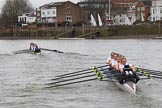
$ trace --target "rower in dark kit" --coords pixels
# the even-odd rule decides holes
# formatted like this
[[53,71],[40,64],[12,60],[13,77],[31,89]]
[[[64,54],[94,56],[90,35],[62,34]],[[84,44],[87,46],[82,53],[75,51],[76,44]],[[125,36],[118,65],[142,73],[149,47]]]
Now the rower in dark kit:
[[127,62],[126,58],[122,58],[121,61],[121,63],[119,65],[119,72],[121,72],[121,74],[119,78],[119,82],[122,84],[126,82],[128,80],[132,80],[133,78],[133,82],[137,83],[139,80],[139,78],[135,71],[136,71],[133,65],[127,63]]
[[40,53],[41,51],[37,44],[33,43],[31,43],[30,46],[30,50],[34,51],[34,53]]

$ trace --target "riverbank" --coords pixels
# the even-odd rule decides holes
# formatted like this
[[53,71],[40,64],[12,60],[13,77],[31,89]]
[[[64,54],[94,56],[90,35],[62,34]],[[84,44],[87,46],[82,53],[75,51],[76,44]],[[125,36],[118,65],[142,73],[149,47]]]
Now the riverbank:
[[70,38],[76,38],[95,39],[151,39],[155,37],[159,37],[160,33],[160,30],[158,25],[154,24],[145,24],[141,25],[137,25],[125,26],[120,26],[94,27],[84,27],[86,28],[79,27],[75,27],[75,29],[70,27],[66,28],[44,28],[28,29],[30,28],[24,29],[0,30],[0,39],[40,39],[49,39]]
[[[159,36],[155,35],[124,35],[126,36],[123,35],[121,36],[109,36],[105,37],[104,35],[104,37],[100,36],[101,37],[97,37],[94,39],[158,39],[156,38],[154,38]],[[32,37],[28,37],[16,36],[3,36],[5,37],[2,36],[1,35],[0,40],[23,40],[30,39],[28,40],[33,39],[48,40],[52,40],[53,37],[49,36],[45,36],[35,37],[36,36]],[[70,40],[71,39],[75,40],[72,38],[65,38]],[[162,38],[158,38],[159,39],[162,39]],[[81,38],[82,40],[84,39],[82,38]]]

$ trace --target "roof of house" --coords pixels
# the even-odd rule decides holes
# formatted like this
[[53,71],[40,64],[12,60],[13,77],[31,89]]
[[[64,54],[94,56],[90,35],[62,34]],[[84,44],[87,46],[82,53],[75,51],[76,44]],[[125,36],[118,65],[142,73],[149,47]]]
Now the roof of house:
[[137,0],[112,0],[113,5],[114,4],[127,3],[132,3],[136,1]]
[[150,7],[152,6],[152,1],[150,0],[144,1],[146,0],[142,1],[145,6]]
[[[64,4],[65,3],[70,2],[71,1],[64,1],[62,2],[51,2],[51,3],[40,6],[40,8],[47,8],[59,6]],[[71,2],[71,3],[72,3],[73,2]]]
[[30,17],[35,17],[36,15],[36,10],[34,10],[27,16]]

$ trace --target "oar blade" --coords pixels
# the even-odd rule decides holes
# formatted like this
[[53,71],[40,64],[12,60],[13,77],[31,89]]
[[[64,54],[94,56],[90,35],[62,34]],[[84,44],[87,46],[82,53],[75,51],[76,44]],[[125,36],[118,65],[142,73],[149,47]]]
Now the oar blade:
[[137,68],[137,73],[145,76],[149,78],[157,78],[162,79],[162,72],[161,71],[157,71],[148,69],[141,68]]

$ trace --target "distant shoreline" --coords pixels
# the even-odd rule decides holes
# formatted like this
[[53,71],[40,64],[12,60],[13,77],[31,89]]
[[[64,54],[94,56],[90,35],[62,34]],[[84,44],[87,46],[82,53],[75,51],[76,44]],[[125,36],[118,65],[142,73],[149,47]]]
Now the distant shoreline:
[[[122,36],[118,35],[116,36],[111,36],[103,37],[101,36],[94,38],[95,40],[98,39],[106,39],[104,40],[113,39],[154,39],[152,38],[158,39],[162,39],[160,38],[154,38],[159,36],[157,35],[128,35]],[[34,36],[36,37],[32,36],[34,37],[30,37],[16,36],[0,36],[0,40],[28,40],[32,39],[30,40],[35,39],[37,39],[40,40],[38,39],[43,40],[59,40],[57,39],[50,39],[53,37],[49,36],[42,36],[38,37]],[[70,41],[70,38],[66,38],[69,39]],[[72,37],[71,39],[73,39]]]

